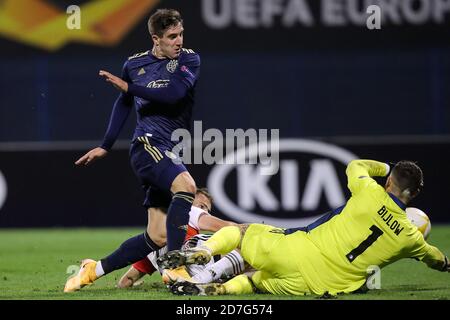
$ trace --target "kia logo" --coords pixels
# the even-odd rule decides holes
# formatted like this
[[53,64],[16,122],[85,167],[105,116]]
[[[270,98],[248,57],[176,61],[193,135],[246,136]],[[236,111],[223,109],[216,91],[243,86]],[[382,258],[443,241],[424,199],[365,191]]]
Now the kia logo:
[[1,209],[6,199],[7,193],[7,187],[6,180],[0,170],[0,209]]
[[[237,222],[250,222],[263,223],[283,227],[297,227],[306,225],[314,221],[328,210],[345,204],[345,183],[340,182],[345,180],[345,167],[351,161],[358,158],[355,154],[337,146],[331,144],[305,139],[280,139],[279,148],[280,154],[279,173],[273,176],[260,174],[263,165],[227,164],[217,164],[211,171],[208,178],[207,185],[219,210]],[[258,150],[262,150],[260,142],[259,147],[254,145],[238,150],[226,156],[234,158],[236,163],[244,163],[242,159],[258,157]],[[342,166],[342,170],[336,170],[335,165]],[[290,157],[281,157],[282,153]],[[326,206],[326,210],[318,210]],[[234,180],[230,177],[235,175]]]

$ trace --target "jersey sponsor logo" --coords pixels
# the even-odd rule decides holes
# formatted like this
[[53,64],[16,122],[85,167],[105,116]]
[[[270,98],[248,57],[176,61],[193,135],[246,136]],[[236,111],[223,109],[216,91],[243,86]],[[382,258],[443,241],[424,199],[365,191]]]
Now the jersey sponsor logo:
[[86,1],[79,9],[80,17],[80,27],[75,30],[67,27],[66,23],[70,17],[66,7],[55,1],[31,1],[3,0],[0,5],[0,15],[2,19],[0,26],[0,35],[28,45],[51,51],[55,51],[60,49],[70,42],[93,44],[101,46],[114,46],[120,42],[140,19],[146,16],[151,9],[160,1],[158,0],[114,0],[109,1],[99,0]]
[[153,89],[160,88],[165,88],[169,85],[170,81],[171,80],[166,80],[158,79],[160,80],[155,80],[148,83],[147,86],[149,88],[155,88]]
[[[207,186],[215,200],[215,205],[226,215],[238,222],[261,222],[279,227],[292,228],[306,225],[314,221],[324,213],[330,210],[345,204],[346,196],[350,195],[346,187],[345,168],[350,161],[359,158],[354,154],[337,146],[321,142],[303,139],[280,139],[279,149],[280,153],[280,167],[278,173],[274,175],[261,175],[261,164],[254,165],[248,164],[216,165],[211,171],[207,179]],[[243,154],[250,157],[255,155]],[[242,154],[237,150],[235,154]],[[261,150],[259,147],[252,150]]]
[[172,59],[174,60],[171,60],[167,63],[166,68],[168,72],[173,73],[174,73],[176,69],[178,66],[178,60]]
[[7,185],[6,180],[1,171],[0,172],[0,211],[3,205],[6,200],[7,194]]

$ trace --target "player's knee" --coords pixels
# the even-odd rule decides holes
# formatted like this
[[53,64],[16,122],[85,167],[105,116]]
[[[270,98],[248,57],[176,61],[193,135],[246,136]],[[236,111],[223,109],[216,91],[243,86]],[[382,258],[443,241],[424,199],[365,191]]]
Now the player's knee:
[[182,187],[180,188],[182,189],[176,192],[184,192],[191,193],[195,195],[197,191],[197,188],[195,183],[193,179],[186,179]]
[[191,193],[195,195],[197,191],[197,189],[195,183],[196,182],[189,184],[186,186],[186,192],[187,192]]
[[171,190],[173,192],[171,193],[184,192],[195,194],[197,190],[197,188],[194,180],[191,175],[187,172],[183,172],[176,177],[172,184]]
[[167,241],[166,237],[161,235],[162,234],[157,234],[155,235],[150,235],[150,239],[158,246],[160,247],[164,247],[167,243]]
[[250,276],[249,274],[249,281],[251,284],[254,293],[268,293],[267,289],[262,285],[263,281],[266,277],[266,274],[261,271],[254,271],[256,272],[252,272]]
[[159,229],[155,228],[152,228],[151,225],[147,227],[147,233],[151,241],[153,241],[156,245],[160,247],[164,247],[165,246],[167,242],[166,229],[164,228]]

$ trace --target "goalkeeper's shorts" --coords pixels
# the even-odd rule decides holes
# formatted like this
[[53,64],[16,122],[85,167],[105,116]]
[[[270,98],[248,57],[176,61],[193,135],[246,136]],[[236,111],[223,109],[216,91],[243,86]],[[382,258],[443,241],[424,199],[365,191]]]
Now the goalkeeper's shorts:
[[242,241],[241,251],[244,258],[250,265],[259,271],[254,274],[251,279],[258,290],[275,294],[303,295],[311,293],[303,277],[295,260],[295,253],[291,248],[292,244],[288,244],[289,238],[284,234],[283,230],[272,226],[259,224],[251,224],[247,230]]

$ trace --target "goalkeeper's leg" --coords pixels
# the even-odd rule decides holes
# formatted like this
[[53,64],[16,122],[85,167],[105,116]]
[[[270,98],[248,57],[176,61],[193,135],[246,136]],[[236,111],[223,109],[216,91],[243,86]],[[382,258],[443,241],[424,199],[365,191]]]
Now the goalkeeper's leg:
[[228,226],[221,229],[215,233],[215,234],[199,247],[207,250],[212,256],[217,255],[225,255],[237,248],[240,247],[242,237],[246,230],[247,225],[241,225],[239,226]]

